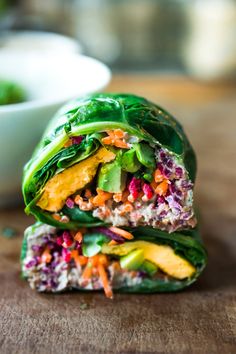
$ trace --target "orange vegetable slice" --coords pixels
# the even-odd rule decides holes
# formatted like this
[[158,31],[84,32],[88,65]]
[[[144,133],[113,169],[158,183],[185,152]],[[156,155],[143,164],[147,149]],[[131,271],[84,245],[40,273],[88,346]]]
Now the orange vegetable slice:
[[165,195],[168,189],[168,182],[166,179],[158,185],[155,190],[156,194],[157,194],[161,196]]
[[129,240],[133,239],[134,237],[131,233],[125,230],[121,229],[117,227],[110,227],[109,229],[113,232]]

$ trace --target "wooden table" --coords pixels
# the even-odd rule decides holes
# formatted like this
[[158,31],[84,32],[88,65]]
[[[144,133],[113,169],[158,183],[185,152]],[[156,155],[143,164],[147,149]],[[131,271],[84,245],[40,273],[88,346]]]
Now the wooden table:
[[[224,84],[205,85],[185,79],[141,76],[115,76],[108,90],[119,92],[133,92],[147,97],[159,103],[175,114],[184,125],[197,152],[199,165],[198,181],[196,189],[196,199],[202,211],[202,233],[209,252],[209,264],[199,281],[188,290],[177,294],[149,295],[116,295],[114,301],[107,300],[102,294],[86,294],[75,293],[59,295],[40,295],[31,290],[26,282],[20,279],[19,255],[22,231],[33,219],[25,216],[21,207],[0,211],[0,353],[149,353],[223,353],[227,354],[236,353],[236,116],[236,90],[232,85]],[[3,237],[2,229],[9,226],[16,229],[20,235],[10,239]]]

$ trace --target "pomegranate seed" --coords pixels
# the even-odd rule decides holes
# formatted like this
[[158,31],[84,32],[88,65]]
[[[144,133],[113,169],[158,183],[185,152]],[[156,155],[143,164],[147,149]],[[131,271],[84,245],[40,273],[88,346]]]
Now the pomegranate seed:
[[134,177],[133,177],[129,184],[128,189],[131,195],[134,199],[137,199],[140,191],[141,189],[141,180]]
[[62,236],[58,236],[56,239],[56,243],[61,246],[63,243],[63,237]]
[[83,138],[83,136],[75,136],[71,138],[72,142],[72,144],[80,144],[82,142]]
[[151,199],[153,197],[154,193],[152,188],[149,184],[145,183],[144,182],[143,188],[142,188],[144,193],[147,198],[147,199]]
[[74,202],[71,198],[68,198],[66,201],[66,206],[71,209],[73,208],[75,203]]
[[70,247],[73,243],[73,239],[69,232],[68,231],[64,231],[62,235],[63,241],[64,241],[63,244],[64,247]]
[[66,249],[62,249],[62,257],[64,261],[68,263],[69,261],[70,263],[71,257],[71,252]]

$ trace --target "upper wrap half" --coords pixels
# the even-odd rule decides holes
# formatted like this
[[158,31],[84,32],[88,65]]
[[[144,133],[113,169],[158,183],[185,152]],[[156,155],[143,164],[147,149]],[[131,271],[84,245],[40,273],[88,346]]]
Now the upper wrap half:
[[180,124],[167,112],[153,103],[143,98],[126,94],[96,94],[73,102],[62,109],[50,123],[41,141],[24,170],[23,191],[26,207],[26,212],[34,214],[38,220],[60,228],[75,229],[82,226],[91,227],[108,224],[119,226],[149,226],[169,232],[185,229],[194,228],[196,224],[193,208],[193,188],[196,172],[196,161],[194,152]]
[[61,230],[41,223],[37,223],[26,230],[22,248],[22,268],[23,274],[28,280],[32,288],[39,291],[56,292],[73,289],[86,290],[95,290],[104,289],[106,296],[111,298],[114,290],[129,292],[157,292],[176,291],[188,286],[196,280],[205,266],[207,256],[204,248],[199,238],[198,229],[170,234],[166,232],[148,227],[143,227],[124,229],[113,227],[80,228],[75,231],[71,230]]

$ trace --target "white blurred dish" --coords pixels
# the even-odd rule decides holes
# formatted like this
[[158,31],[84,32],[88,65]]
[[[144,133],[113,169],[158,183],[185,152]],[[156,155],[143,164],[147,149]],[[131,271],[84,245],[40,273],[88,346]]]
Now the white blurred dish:
[[51,55],[47,54],[14,52],[11,50],[2,50],[0,53],[0,79],[4,79],[11,80],[21,85],[28,92],[28,101],[22,103],[0,106],[0,206],[8,205],[21,198],[20,189],[22,174],[22,168],[31,155],[36,144],[39,140],[49,120],[62,104],[71,99],[84,95],[102,90],[109,83],[111,76],[110,70],[102,63],[94,59],[85,56],[73,54],[69,55]]
[[3,49],[7,49],[16,51],[32,51],[36,52],[61,53],[65,53],[69,54],[74,53],[81,53],[82,49],[78,41],[72,38],[59,34],[50,32],[38,31],[28,31],[24,30],[16,31],[10,30],[12,31],[6,31],[1,33],[0,40],[0,45]]

